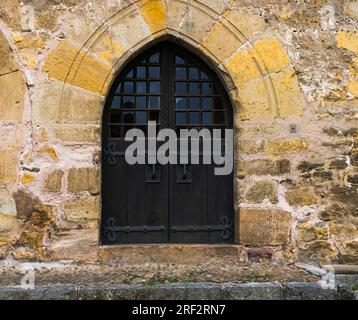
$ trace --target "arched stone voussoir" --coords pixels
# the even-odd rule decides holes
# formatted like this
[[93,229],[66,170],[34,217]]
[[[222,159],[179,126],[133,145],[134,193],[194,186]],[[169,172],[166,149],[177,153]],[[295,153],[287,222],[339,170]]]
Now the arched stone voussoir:
[[[229,93],[240,117],[245,120],[267,117],[282,117],[302,114],[299,104],[299,90],[295,73],[287,71],[291,65],[290,60],[281,42],[274,37],[260,36],[266,25],[260,17],[248,11],[228,10],[220,15],[199,1],[183,1],[177,0],[169,2],[162,0],[139,0],[119,11],[97,30],[81,49],[66,41],[61,41],[56,49],[51,52],[45,64],[45,69],[51,77],[64,82],[66,85],[75,86],[100,95],[106,96],[116,76],[133,56],[138,54],[156,42],[167,40],[177,42],[201,56],[216,72]],[[291,112],[287,105],[289,99],[295,102]],[[68,103],[65,95],[61,103]],[[249,26],[252,19],[255,26]],[[242,20],[247,21],[243,25]]]
[[201,3],[196,1],[187,2],[178,0],[172,0],[167,8],[167,26],[173,33],[177,32],[183,34],[188,38],[195,42],[201,42],[219,19],[219,14]]

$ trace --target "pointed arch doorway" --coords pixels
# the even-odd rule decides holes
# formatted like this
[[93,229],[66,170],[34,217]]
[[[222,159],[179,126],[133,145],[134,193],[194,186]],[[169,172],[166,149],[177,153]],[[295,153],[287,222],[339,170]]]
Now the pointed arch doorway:
[[130,165],[125,162],[124,152],[129,143],[124,141],[125,133],[132,128],[138,128],[146,132],[148,121],[156,121],[157,129],[170,128],[175,130],[195,128],[222,129],[233,129],[233,117],[232,108],[226,92],[216,74],[195,54],[171,42],[161,42],[141,54],[128,64],[115,80],[108,96],[103,114],[102,141],[102,195],[101,240],[102,244],[173,243],[233,243],[234,239],[233,175],[218,176],[214,174],[214,165],[201,164],[175,165]]

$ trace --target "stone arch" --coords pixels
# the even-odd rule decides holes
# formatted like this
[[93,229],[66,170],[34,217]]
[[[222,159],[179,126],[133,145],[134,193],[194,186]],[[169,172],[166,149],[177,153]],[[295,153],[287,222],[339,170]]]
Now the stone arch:
[[[265,23],[260,17],[246,11],[234,10],[220,11],[209,8],[204,1],[192,1],[188,2],[176,0],[167,5],[163,0],[137,0],[115,13],[98,28],[84,44],[77,44],[63,41],[49,54],[44,69],[50,76],[64,83],[59,108],[66,108],[71,102],[73,87],[79,87],[100,96],[105,96],[121,65],[125,63],[133,53],[139,52],[151,42],[167,37],[180,41],[197,51],[212,65],[225,84],[240,119],[247,120],[268,117],[285,117],[289,115],[301,115],[302,111],[299,101],[299,89],[296,75],[284,48],[271,31],[265,30]],[[53,67],[62,64],[65,56],[65,67]],[[255,26],[250,27],[251,20]]]

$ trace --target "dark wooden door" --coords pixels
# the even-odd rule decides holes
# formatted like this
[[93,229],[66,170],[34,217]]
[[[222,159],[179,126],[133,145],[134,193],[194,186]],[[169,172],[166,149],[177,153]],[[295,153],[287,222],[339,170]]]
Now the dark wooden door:
[[102,203],[101,236],[102,244],[135,243],[220,243],[233,242],[233,175],[218,176],[214,174],[214,164],[182,164],[156,165],[140,164],[130,165],[125,162],[124,152],[129,143],[123,140],[128,129],[139,128],[147,133],[147,121],[157,121],[157,129],[170,128],[179,133],[180,129],[218,128],[223,129],[232,128],[232,110],[226,93],[214,72],[198,57],[173,43],[164,42],[153,47],[133,60],[116,79],[108,96],[103,116],[102,145]]

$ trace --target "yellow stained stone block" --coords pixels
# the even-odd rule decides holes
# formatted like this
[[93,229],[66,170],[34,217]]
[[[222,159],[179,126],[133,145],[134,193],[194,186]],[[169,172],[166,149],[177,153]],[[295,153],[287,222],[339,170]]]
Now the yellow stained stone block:
[[32,183],[35,179],[36,178],[32,175],[28,173],[24,173],[24,174],[21,179],[21,183],[24,185],[26,185]]
[[106,82],[108,75],[111,71],[110,67],[105,64],[101,61],[88,55],[68,42],[66,41],[61,41],[57,47],[50,53],[45,62],[43,70],[48,73],[50,77],[62,81],[67,81],[67,83],[77,86],[90,91],[98,93],[101,92],[103,87]]
[[348,85],[348,89],[350,93],[356,97],[358,97],[358,81],[356,80],[350,80],[349,84]]
[[350,51],[354,52],[358,52],[358,32],[351,33],[342,31],[337,33],[337,44],[338,48],[344,48]]
[[257,65],[253,56],[251,50],[242,50],[232,57],[225,65],[229,73],[234,79],[235,83],[240,87],[244,86],[246,82],[250,80],[255,79],[261,76],[260,70]]
[[247,82],[240,90],[240,104],[239,113],[240,119],[245,120],[249,119],[251,120],[259,118],[267,117],[271,117],[273,115],[272,112],[268,92],[267,88],[264,81],[260,78]]
[[274,38],[269,38],[271,39],[266,39],[260,40],[255,43],[253,47],[253,54],[257,59],[261,65],[263,62],[263,66],[267,71],[269,73],[276,72],[280,71],[289,65],[290,61],[285,50],[282,45],[278,40]]
[[267,141],[266,146],[266,150],[267,154],[277,156],[287,155],[293,153],[298,153],[304,151],[308,149],[309,143],[305,140],[285,140],[281,139],[279,140],[275,140]]
[[225,65],[238,86],[241,87],[249,80],[256,79],[269,73],[279,72],[288,66],[290,62],[281,44],[275,39],[266,39],[264,40],[260,40],[250,49],[245,49],[240,51],[231,58]]
[[288,68],[283,71],[278,73],[273,74],[270,76],[275,90],[278,105],[277,116],[283,117],[292,116],[299,116],[303,114],[303,110],[299,100],[300,90],[297,77],[295,72],[292,68]]
[[222,61],[226,59],[236,51],[239,47],[243,45],[243,42],[238,39],[237,36],[226,27],[222,23],[218,22],[204,39],[201,45],[206,48],[212,52],[216,56],[218,60]]
[[154,33],[165,28],[166,26],[166,19],[164,3],[160,0],[148,0],[144,2],[144,3],[139,9],[144,20],[145,20],[149,27],[152,33]]

